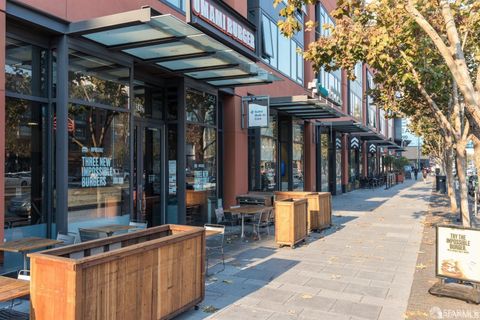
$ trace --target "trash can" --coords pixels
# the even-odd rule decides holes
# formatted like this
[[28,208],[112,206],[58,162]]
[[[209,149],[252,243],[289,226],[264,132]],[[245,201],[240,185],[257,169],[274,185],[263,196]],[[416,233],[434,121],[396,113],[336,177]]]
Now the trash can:
[[437,184],[436,188],[438,192],[442,194],[446,194],[447,193],[446,180],[446,176],[437,176]]

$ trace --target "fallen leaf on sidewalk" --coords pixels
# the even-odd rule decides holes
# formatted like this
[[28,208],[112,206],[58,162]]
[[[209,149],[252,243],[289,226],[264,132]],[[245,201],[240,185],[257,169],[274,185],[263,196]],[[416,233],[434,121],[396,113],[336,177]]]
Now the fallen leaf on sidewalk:
[[421,263],[417,265],[416,264],[416,268],[420,270],[426,269],[427,267],[427,266]]
[[210,306],[206,306],[202,308],[203,312],[208,313],[214,313],[219,310],[219,309],[213,306],[209,305]]
[[348,248],[352,248],[352,246],[351,245],[347,245],[344,247]]
[[341,277],[341,275],[337,275],[333,274],[332,276],[331,274],[331,279],[336,280],[336,279],[340,279]]
[[301,296],[303,299],[312,299],[313,297],[314,296],[307,294],[305,294]]
[[418,254],[424,254],[426,252],[422,251],[418,251]]
[[425,318],[429,317],[429,314],[423,311],[408,311],[404,314],[404,318],[407,319],[417,319],[420,317]]

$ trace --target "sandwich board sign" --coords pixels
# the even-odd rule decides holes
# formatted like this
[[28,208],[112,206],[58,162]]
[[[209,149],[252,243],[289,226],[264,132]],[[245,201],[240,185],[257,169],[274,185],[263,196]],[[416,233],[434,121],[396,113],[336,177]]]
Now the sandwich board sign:
[[480,229],[470,228],[460,226],[446,225],[438,225],[436,231],[437,234],[436,239],[437,243],[436,254],[436,274],[438,277],[449,278],[477,283],[480,283]]

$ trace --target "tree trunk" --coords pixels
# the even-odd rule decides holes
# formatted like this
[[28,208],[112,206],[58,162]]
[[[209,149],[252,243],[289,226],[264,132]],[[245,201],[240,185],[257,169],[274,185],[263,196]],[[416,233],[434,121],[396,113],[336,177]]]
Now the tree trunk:
[[454,184],[453,168],[453,164],[452,149],[450,145],[445,151],[445,172],[447,177],[448,195],[450,199],[450,209],[452,213],[456,213],[458,210],[458,206],[456,196],[456,192]]
[[460,197],[461,219],[462,225],[466,227],[471,227],[470,218],[469,208],[468,201],[468,191],[466,179],[466,145],[467,141],[458,141],[456,145],[457,171],[459,181]]
[[477,175],[480,175],[480,140],[477,136],[473,135],[472,136],[472,140],[474,144],[474,161]]

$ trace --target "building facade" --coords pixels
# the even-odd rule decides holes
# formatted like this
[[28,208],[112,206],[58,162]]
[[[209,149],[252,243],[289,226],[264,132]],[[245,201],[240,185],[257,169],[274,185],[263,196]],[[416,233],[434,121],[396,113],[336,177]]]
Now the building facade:
[[[299,33],[289,40],[279,33],[276,22],[281,5],[274,9],[271,0],[194,0],[92,1],[0,0],[0,64],[5,70],[0,79],[0,150],[0,204],[5,209],[0,215],[0,238],[8,241],[29,236],[56,237],[57,233],[78,232],[79,228],[105,224],[127,224],[131,221],[147,222],[149,226],[171,223],[201,224],[215,221],[215,208],[236,204],[236,196],[250,192],[270,192],[279,190],[329,191],[336,194],[359,188],[363,177],[383,174],[382,155],[393,153],[401,137],[396,134],[395,122],[373,104],[367,90],[374,87],[373,71],[360,63],[356,68],[356,80],[350,81],[342,71],[315,73],[298,53],[319,36],[328,32],[324,25],[334,23],[329,14],[336,1],[322,1],[298,11],[295,16],[302,24],[310,19],[318,21],[318,30]],[[21,256],[7,253],[0,257],[0,272],[10,271],[21,264]],[[254,111],[262,124],[255,123]]]

